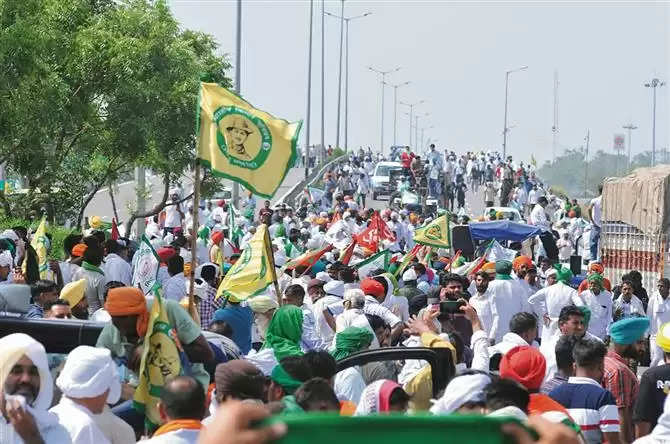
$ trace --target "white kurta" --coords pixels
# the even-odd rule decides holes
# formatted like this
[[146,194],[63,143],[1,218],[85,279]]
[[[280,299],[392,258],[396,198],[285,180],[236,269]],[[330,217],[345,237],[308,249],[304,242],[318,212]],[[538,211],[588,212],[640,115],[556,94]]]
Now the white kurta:
[[127,286],[132,286],[132,273],[130,264],[122,258],[116,254],[110,253],[105,258],[105,260],[101,267],[105,274],[106,282],[116,281],[121,282]]
[[545,314],[549,317],[551,321],[548,327],[543,328],[542,335],[542,344],[546,340],[554,335],[558,329],[558,318],[563,307],[573,304],[580,304],[581,302],[576,291],[569,286],[560,281],[553,285],[540,290],[533,295],[528,300],[534,311],[538,314],[540,321],[542,321]]
[[68,398],[63,396],[58,404],[51,409],[51,412],[56,414],[61,424],[67,429],[73,444],[111,444],[93,419],[93,414],[85,407],[74,402]]
[[656,336],[660,326],[665,323],[670,322],[670,297],[663,299],[658,291],[654,291],[649,300],[647,311],[647,316],[650,320],[650,325],[649,329],[650,335],[650,344],[651,362],[650,366],[655,366],[663,363],[663,351],[656,343]]
[[183,273],[179,273],[175,275],[170,277],[164,284],[164,298],[172,300],[178,302],[187,295],[186,288],[186,281]]
[[625,302],[621,294],[614,302],[613,306],[615,311],[620,309],[622,312],[622,318],[626,318],[636,316],[645,316],[646,314],[644,310],[644,307],[640,299],[633,294],[629,303]]
[[348,400],[358,405],[361,395],[366,387],[365,382],[357,365],[341,371],[337,373],[334,379],[334,391],[340,401]]
[[489,338],[493,321],[493,317],[491,303],[491,292],[488,290],[483,294],[476,293],[470,298],[469,303],[474,307],[481,322],[483,330],[484,330]]
[[489,290],[491,293],[492,325],[489,337],[497,342],[501,341],[505,333],[509,332],[509,323],[512,317],[519,312],[530,312],[531,308],[518,282],[510,278],[511,279],[496,279],[489,284]]
[[601,290],[599,294],[595,295],[591,290],[585,290],[579,294],[579,300],[577,305],[584,305],[588,307],[591,312],[591,316],[588,327],[588,331],[592,334],[602,339],[606,337],[609,325],[613,322],[613,303],[612,294],[606,290]]

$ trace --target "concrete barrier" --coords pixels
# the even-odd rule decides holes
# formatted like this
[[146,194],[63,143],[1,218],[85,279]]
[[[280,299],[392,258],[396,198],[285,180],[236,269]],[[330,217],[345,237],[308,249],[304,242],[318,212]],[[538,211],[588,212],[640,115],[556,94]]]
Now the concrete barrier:
[[285,204],[295,208],[296,199],[303,191],[306,187],[311,186],[318,182],[319,179],[322,178],[326,171],[337,164],[343,162],[348,158],[345,154],[328,162],[319,169],[314,168],[307,178],[302,180],[297,183],[278,200],[277,204]]

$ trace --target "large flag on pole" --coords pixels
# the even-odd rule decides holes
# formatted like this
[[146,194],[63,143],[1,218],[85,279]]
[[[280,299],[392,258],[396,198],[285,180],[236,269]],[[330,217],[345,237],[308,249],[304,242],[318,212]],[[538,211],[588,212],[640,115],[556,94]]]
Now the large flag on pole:
[[292,123],[274,117],[266,112],[257,109],[240,97],[217,84],[211,83],[201,83],[198,111],[198,150],[197,157],[210,167],[214,175],[227,178],[239,183],[256,194],[266,198],[273,196],[289,170],[294,164],[298,156],[297,147],[298,134],[303,121]]
[[391,254],[389,250],[384,250],[354,265],[354,266],[358,271],[358,276],[362,279],[370,275],[371,272],[378,269],[388,269],[390,261]]
[[263,224],[257,228],[256,234],[251,239],[238,260],[230,269],[219,286],[216,297],[225,297],[233,301],[243,301],[262,292],[275,280],[273,253],[270,246],[269,235],[267,226]]
[[415,230],[414,241],[420,244],[440,248],[450,248],[451,244],[450,239],[449,223],[447,214],[445,214],[432,221],[427,225]]
[[395,271],[394,276],[399,276],[404,270],[409,263],[415,258],[419,251],[423,247],[419,244],[416,244],[412,249],[412,250],[406,253],[402,261],[399,266]]
[[142,235],[137,253],[136,254],[137,258],[132,281],[132,286],[141,288],[145,295],[149,294],[152,290],[157,280],[157,276],[160,264],[160,259],[153,247],[145,235]]
[[326,253],[334,248],[333,245],[328,245],[320,250],[308,251],[297,257],[287,262],[282,268],[284,270],[291,270],[301,266],[305,266],[309,269]]

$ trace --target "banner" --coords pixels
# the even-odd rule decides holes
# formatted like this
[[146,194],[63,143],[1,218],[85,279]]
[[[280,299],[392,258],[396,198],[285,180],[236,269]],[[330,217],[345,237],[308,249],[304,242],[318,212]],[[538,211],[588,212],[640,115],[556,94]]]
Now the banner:
[[166,380],[181,375],[183,370],[190,369],[190,364],[180,343],[174,326],[170,322],[158,284],[152,290],[154,294],[153,303],[150,311],[147,331],[144,340],[144,345],[139,374],[139,383],[134,394],[133,403],[136,410],[145,414],[145,424],[149,430],[156,429],[162,422],[158,407],[162,390]]
[[157,280],[157,276],[160,264],[160,259],[145,235],[142,235],[137,253],[137,258],[132,281],[132,285],[141,289],[145,295],[149,294],[152,290]]
[[248,244],[237,261],[230,269],[219,286],[216,297],[219,298],[223,296],[232,301],[243,301],[262,292],[275,280],[273,251],[271,250],[268,230],[266,225],[262,224],[257,228],[256,234],[250,239]]
[[451,247],[448,215],[446,214],[432,221],[427,225],[415,230],[414,241],[420,244],[440,248],[449,248]]
[[378,269],[388,269],[390,260],[391,253],[387,250],[383,250],[367,259],[356,264],[354,266],[358,271],[359,278],[362,279],[370,275],[371,272]]
[[211,83],[201,83],[198,111],[198,158],[211,168],[213,174],[238,182],[253,193],[266,198],[271,198],[296,160],[298,154],[296,145],[302,122],[290,123],[257,109],[240,97],[217,84]]

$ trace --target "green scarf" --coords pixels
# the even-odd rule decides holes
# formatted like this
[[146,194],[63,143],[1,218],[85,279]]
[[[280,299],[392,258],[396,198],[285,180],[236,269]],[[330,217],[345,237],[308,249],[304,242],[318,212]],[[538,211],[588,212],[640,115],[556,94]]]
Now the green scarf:
[[512,280],[512,278],[510,274],[504,274],[496,273],[495,275],[495,279],[498,280]]
[[297,403],[295,398],[293,395],[289,395],[283,397],[281,401],[284,407],[280,415],[288,414],[297,413],[305,413],[304,409]]
[[278,361],[287,356],[303,355],[300,344],[303,328],[303,314],[301,309],[293,305],[286,305],[279,308],[275,313],[268,327],[266,334],[265,342],[262,348],[269,348],[273,349],[275,356]]
[[84,268],[84,269],[92,272],[96,272],[104,276],[104,274],[103,270],[98,267],[91,264],[85,261],[83,261],[82,264],[82,268]]
[[331,352],[332,356],[338,361],[343,359],[354,353],[369,347],[373,340],[373,334],[367,329],[356,327],[348,327],[336,335],[335,340],[335,350]]
[[587,281],[590,282],[597,282],[602,290],[604,280],[602,275],[598,273],[592,273],[587,277]]
[[557,275],[556,278],[558,282],[561,282],[566,285],[569,285],[571,280],[573,276],[571,271],[567,268],[562,266],[559,264],[555,264],[554,267],[557,271]]
[[273,368],[271,374],[270,379],[277,384],[282,387],[285,393],[289,394],[289,395],[293,394],[302,383],[301,381],[297,380],[287,373],[280,363]]

